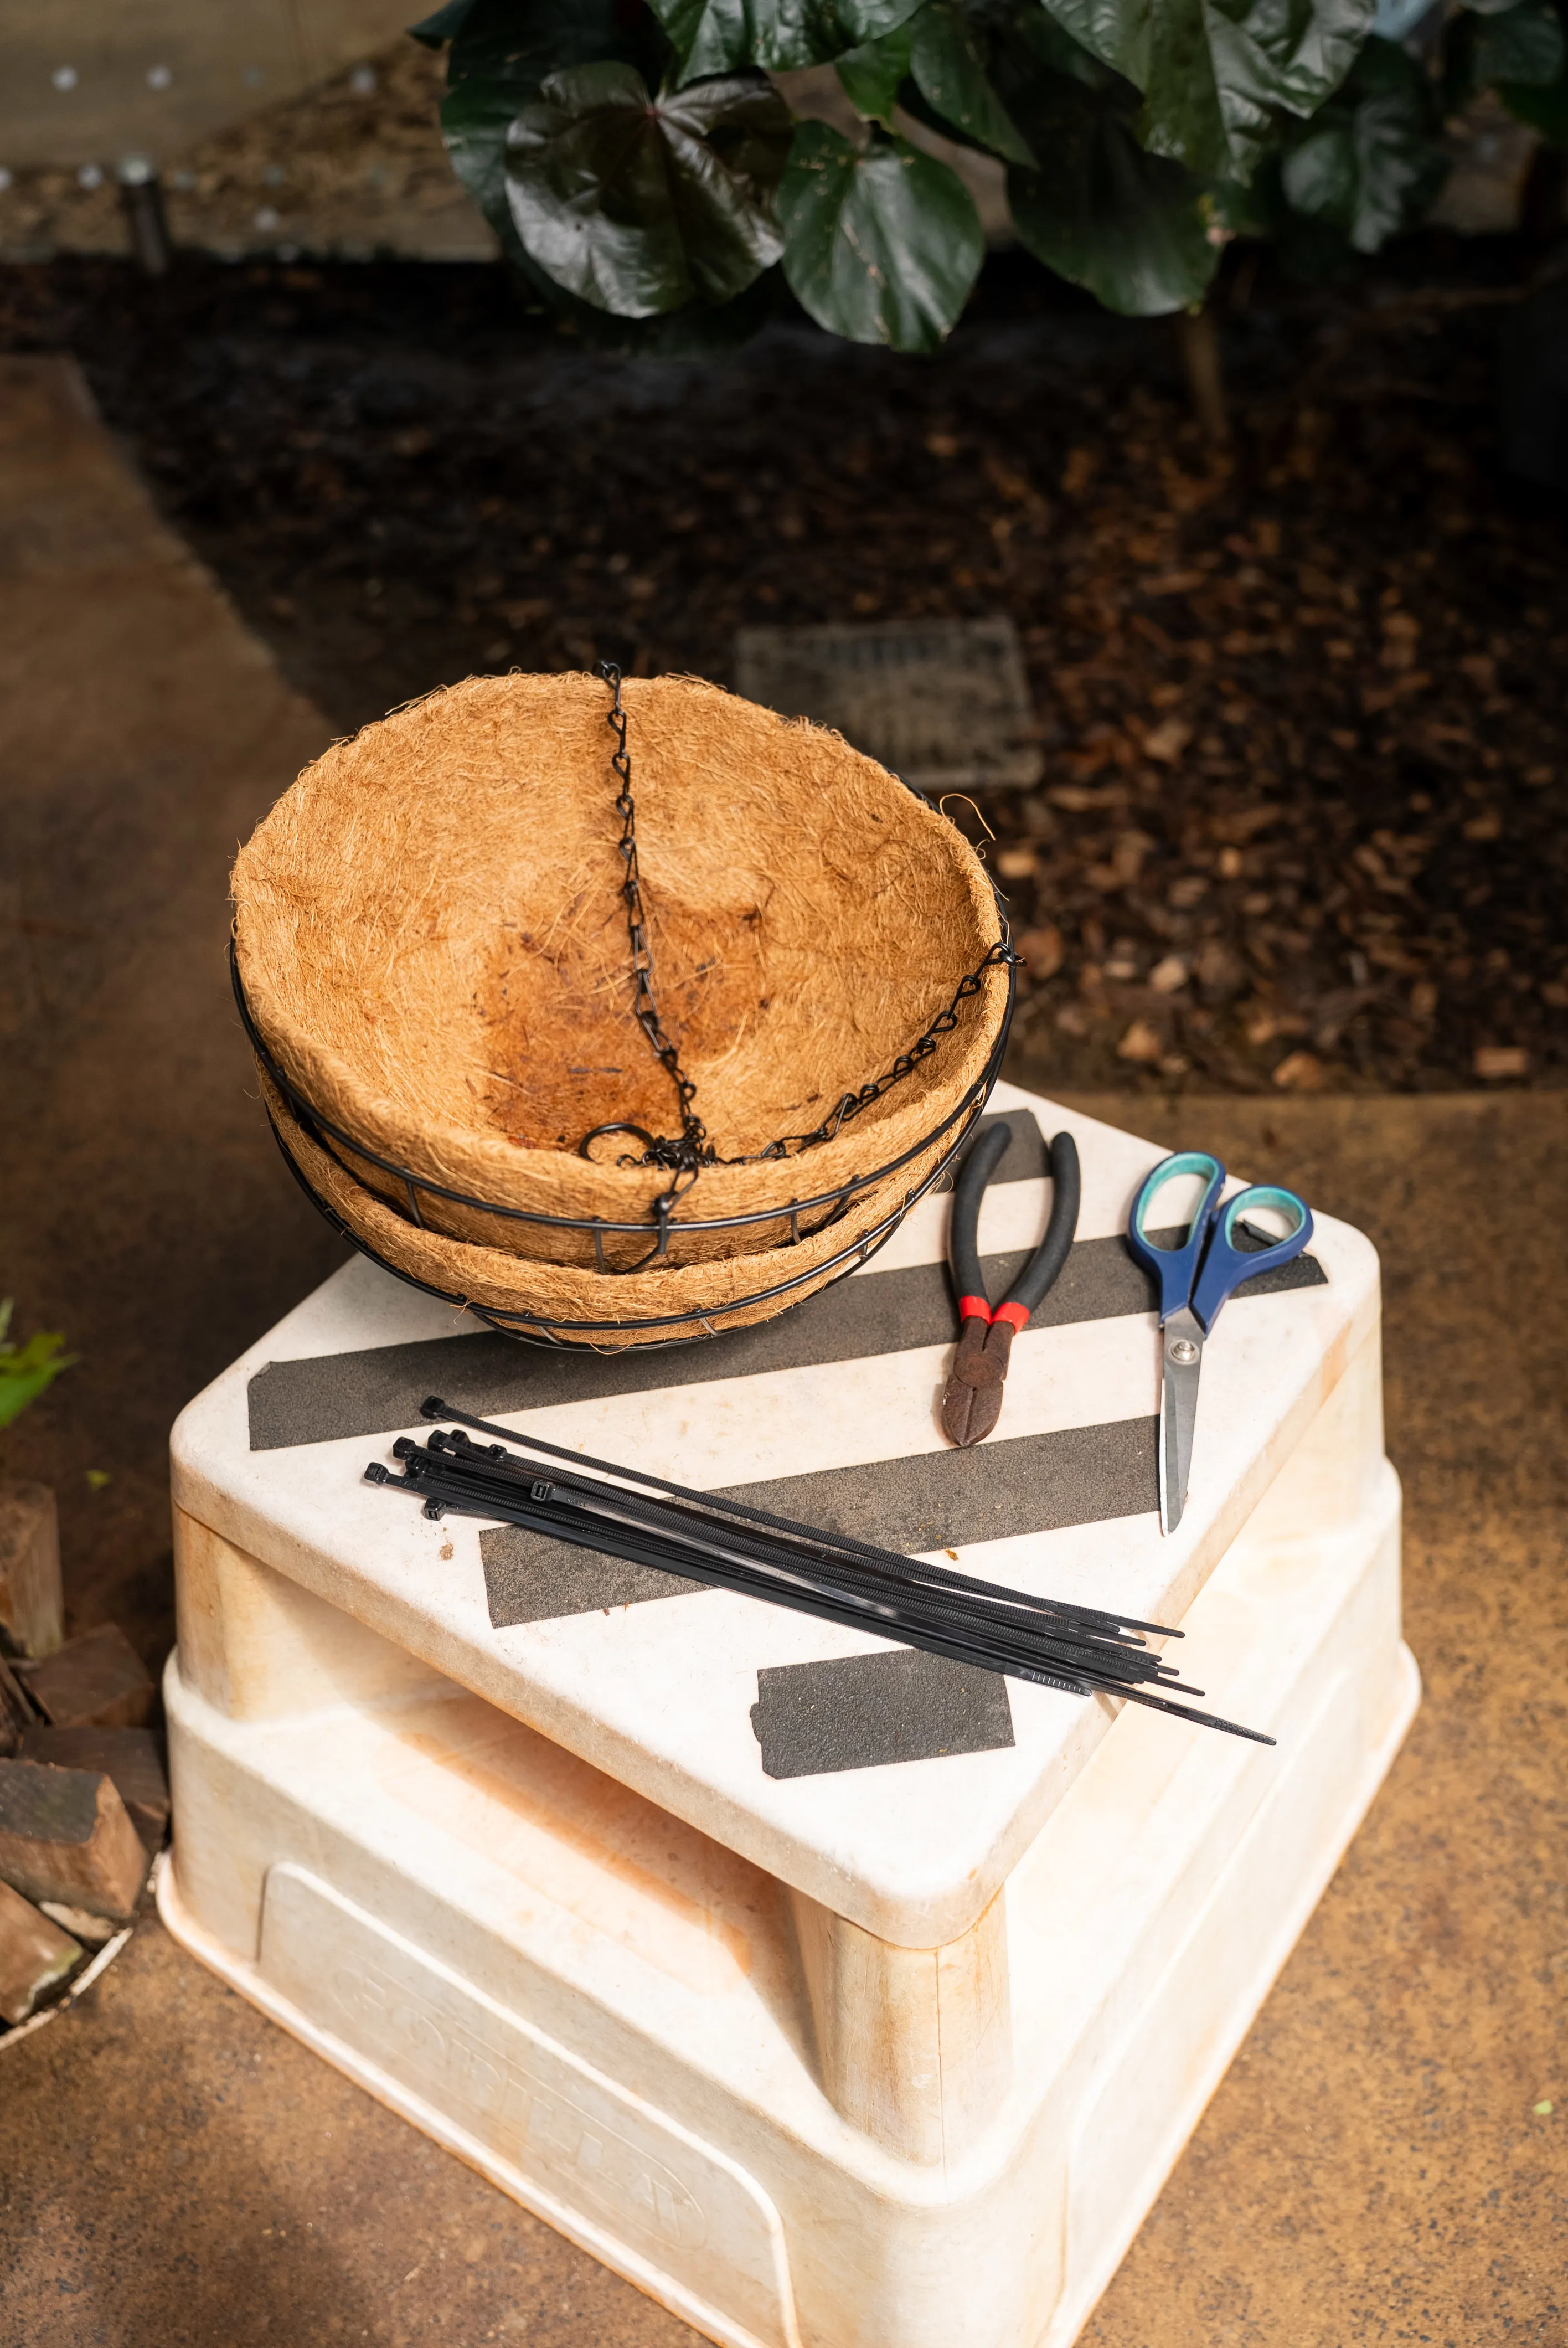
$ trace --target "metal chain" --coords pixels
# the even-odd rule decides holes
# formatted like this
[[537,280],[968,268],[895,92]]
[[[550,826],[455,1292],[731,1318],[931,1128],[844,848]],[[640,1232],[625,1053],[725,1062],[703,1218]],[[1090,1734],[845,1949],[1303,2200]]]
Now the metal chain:
[[[610,761],[621,786],[614,804],[623,819],[619,849],[625,870],[620,892],[626,906],[634,987],[632,1012],[676,1089],[682,1121],[681,1137],[655,1137],[633,1123],[610,1123],[593,1128],[579,1145],[579,1154],[588,1158],[591,1141],[605,1134],[632,1134],[648,1145],[641,1156],[622,1155],[620,1165],[661,1167],[689,1178],[679,1189],[688,1188],[703,1166],[748,1164],[778,1159],[832,1140],[851,1120],[913,1071],[956,1029],[960,1006],[980,992],[986,972],[999,965],[1017,965],[1020,960],[1005,933],[959,983],[948,1005],[881,1076],[840,1097],[821,1125],[805,1133],[779,1138],[756,1153],[721,1159],[694,1108],[697,1086],[681,1067],[677,1048],[663,1029],[652,988],[653,965],[641,891],[626,715],[621,699],[622,673],[615,664],[601,659],[599,670],[614,695],[607,720],[618,741]],[[667,1212],[678,1193],[672,1190],[668,1200],[654,1202]]]
[[624,870],[620,893],[625,903],[634,988],[633,1014],[676,1089],[682,1125],[681,1138],[650,1138],[649,1150],[641,1161],[694,1174],[701,1164],[714,1162],[714,1152],[704,1125],[695,1112],[696,1086],[681,1067],[677,1048],[663,1029],[652,987],[653,963],[641,889],[630,755],[627,747],[627,716],[621,699],[622,673],[617,664],[601,660],[599,666],[614,696],[607,720],[618,742],[610,762],[621,786],[614,804],[623,821],[619,848]]
[[980,963],[960,981],[950,1003],[920,1036],[880,1077],[842,1096],[823,1123],[807,1133],[780,1138],[749,1160],[723,1162],[753,1162],[786,1157],[835,1138],[843,1127],[909,1074],[957,1027],[959,1007],[980,992],[986,971],[998,965],[1017,965],[1022,960],[1005,937],[995,942]]

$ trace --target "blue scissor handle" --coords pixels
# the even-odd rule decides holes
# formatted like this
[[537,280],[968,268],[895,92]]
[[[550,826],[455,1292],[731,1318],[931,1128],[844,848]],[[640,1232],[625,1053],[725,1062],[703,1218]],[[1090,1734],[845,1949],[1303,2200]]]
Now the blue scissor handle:
[[[1165,1158],[1149,1173],[1134,1200],[1129,1220],[1127,1243],[1133,1257],[1159,1283],[1159,1314],[1162,1323],[1188,1303],[1198,1280],[1204,1244],[1226,1174],[1222,1162],[1205,1152],[1183,1152]],[[1183,1176],[1196,1176],[1204,1180],[1205,1189],[1181,1248],[1156,1247],[1146,1235],[1149,1210],[1157,1192],[1169,1181]],[[1256,1266],[1262,1259],[1247,1259]]]
[[[1292,1261],[1303,1252],[1314,1234],[1311,1210],[1297,1195],[1284,1188],[1253,1185],[1228,1200],[1217,1220],[1191,1297],[1192,1308],[1206,1334],[1212,1328],[1225,1302],[1243,1282]],[[1242,1251],[1233,1243],[1235,1223],[1251,1210],[1270,1209],[1297,1220],[1286,1236],[1260,1250]]]

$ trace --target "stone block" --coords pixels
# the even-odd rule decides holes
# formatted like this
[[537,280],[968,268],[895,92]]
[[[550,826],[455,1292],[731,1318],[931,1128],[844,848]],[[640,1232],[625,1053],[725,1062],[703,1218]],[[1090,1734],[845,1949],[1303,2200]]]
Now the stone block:
[[81,1908],[118,1923],[130,1918],[147,1874],[149,1856],[109,1776],[15,1759],[0,1762],[0,1880],[33,1902],[49,1900]]
[[17,1674],[46,1720],[56,1727],[133,1727],[146,1724],[155,1699],[154,1684],[137,1653],[118,1626],[109,1624],[82,1635],[39,1662],[18,1664]]
[[146,1728],[60,1728],[36,1723],[23,1730],[18,1748],[19,1758],[110,1776],[148,1851],[153,1854],[160,1848],[171,1807],[168,1781],[157,1735]]

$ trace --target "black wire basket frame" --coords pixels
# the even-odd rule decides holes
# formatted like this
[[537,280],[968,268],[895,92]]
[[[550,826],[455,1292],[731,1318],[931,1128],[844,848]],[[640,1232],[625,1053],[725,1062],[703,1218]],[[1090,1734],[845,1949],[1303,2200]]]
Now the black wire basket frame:
[[[417,1206],[420,1190],[471,1210],[550,1228],[587,1232],[593,1238],[596,1271],[613,1273],[603,1259],[605,1233],[653,1233],[654,1248],[632,1271],[664,1256],[671,1231],[714,1231],[790,1219],[792,1245],[823,1232],[848,1214],[855,1200],[927,1152],[943,1135],[957,1128],[938,1163],[879,1222],[824,1263],[723,1304],[671,1314],[587,1321],[483,1305],[417,1277],[381,1255],[317,1190],[294,1159],[269,1110],[269,1120],[284,1161],[320,1213],[355,1250],[407,1285],[470,1313],[498,1332],[524,1342],[595,1352],[594,1335],[668,1329],[678,1334],[644,1341],[651,1344],[688,1343],[723,1333],[711,1325],[811,1283],[823,1288],[863,1265],[887,1240],[915,1205],[948,1172],[980,1116],[1000,1072],[1016,1001],[1016,963],[1006,962],[1008,991],[1001,1021],[986,1066],[952,1110],[910,1148],[874,1170],[813,1197],[739,1214],[712,1218],[676,1217],[667,1197],[655,1200],[650,1220],[635,1220],[566,1216],[499,1205],[434,1182],[375,1153],[319,1112],[277,1063],[258,1028],[246,998],[231,937],[229,962],[236,1005],[258,1064],[309,1136],[364,1190],[365,1187],[332,1142],[374,1166],[406,1191],[408,1209],[366,1189],[366,1195],[420,1229],[430,1230]],[[827,1208],[821,1220],[803,1231],[800,1218]]]

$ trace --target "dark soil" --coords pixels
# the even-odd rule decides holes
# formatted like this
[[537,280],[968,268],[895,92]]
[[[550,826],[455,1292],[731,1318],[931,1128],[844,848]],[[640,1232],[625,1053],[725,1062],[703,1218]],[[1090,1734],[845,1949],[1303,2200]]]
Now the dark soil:
[[476,668],[580,666],[607,653],[638,670],[727,675],[738,623],[1008,612],[1023,634],[1047,764],[1040,792],[984,805],[1028,959],[1018,1033],[1063,1086],[1426,1088],[1568,1076],[1568,595],[1562,498],[1509,480],[1499,458],[1495,380],[1516,294],[1539,257],[1497,240],[1420,244],[1355,290],[1305,293],[1233,256],[1220,310],[1235,439],[1217,454],[1191,422],[1170,324],[1112,321],[1020,263],[999,257],[946,355],[928,364],[837,345],[791,315],[726,365],[673,368],[591,355],[526,310],[498,267],[221,265],[189,258],[160,283],[95,259],[0,271],[0,348],[72,347],[166,507],[296,680],[344,731]]

